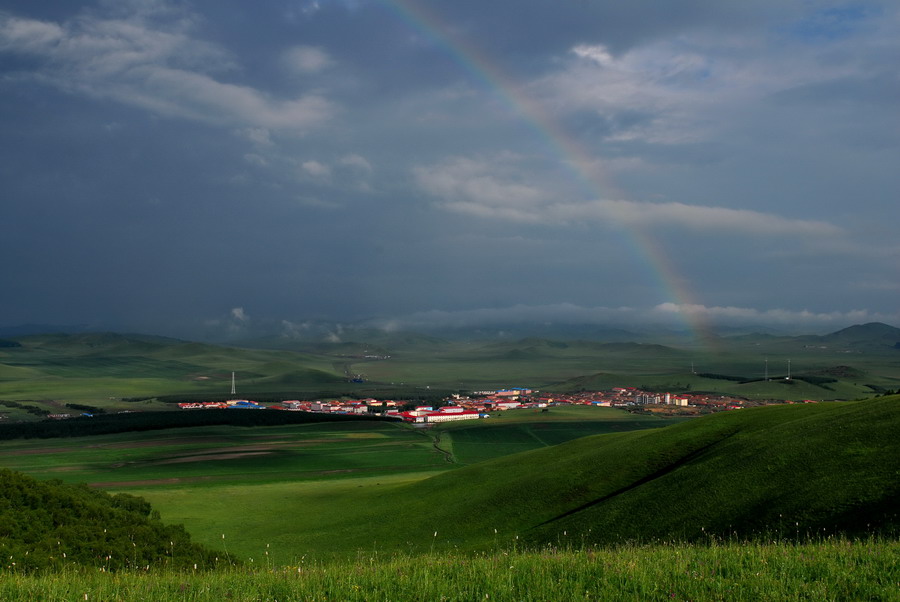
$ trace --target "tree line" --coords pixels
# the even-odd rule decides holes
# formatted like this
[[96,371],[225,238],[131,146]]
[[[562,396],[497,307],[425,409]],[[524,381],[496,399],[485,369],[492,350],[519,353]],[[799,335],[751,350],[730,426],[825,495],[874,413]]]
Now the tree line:
[[36,422],[27,422],[0,424],[0,440],[31,438],[53,438],[86,436],[177,428],[223,425],[250,427],[327,422],[371,420],[387,420],[396,421],[397,419],[371,415],[329,414],[265,410],[209,409],[200,410],[137,412],[110,414],[89,417],[85,416],[61,420],[44,420]]
[[57,570],[67,566],[91,566],[110,571],[127,568],[148,570],[155,567],[190,568],[206,569],[230,560],[192,541],[182,525],[164,525],[145,499],[127,494],[111,495],[82,485],[68,485],[58,481],[40,481],[26,475],[6,469],[0,469],[0,562],[5,570],[15,572],[31,572],[49,569]]

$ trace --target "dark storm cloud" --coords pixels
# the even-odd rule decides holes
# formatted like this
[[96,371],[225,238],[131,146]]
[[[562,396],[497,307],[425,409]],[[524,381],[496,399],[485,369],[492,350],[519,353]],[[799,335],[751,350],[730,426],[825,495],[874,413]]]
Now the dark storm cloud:
[[448,19],[466,35],[500,53],[531,54],[535,56],[566,53],[574,43],[602,43],[616,51],[623,51],[649,39],[712,27],[727,30],[753,28],[773,18],[789,18],[800,13],[796,7],[785,3],[771,1],[757,2],[751,7],[733,3],[728,4],[711,0],[691,0],[675,3],[640,0],[626,3],[601,0],[588,0],[572,2],[557,2],[545,0],[524,3],[513,0],[485,3],[474,0],[449,3],[426,3],[434,6],[433,10]]
[[[0,208],[3,220],[1,287],[0,323],[69,322],[187,333],[194,325],[248,333],[259,324],[302,323],[309,318],[358,319],[370,316],[473,315],[558,315],[622,318],[618,308],[640,318],[682,311],[761,323],[803,316],[822,324],[869,318],[896,319],[900,251],[889,226],[896,218],[898,144],[896,8],[886,3],[653,1],[621,2],[338,0],[264,2],[131,0],[127,2],[0,2]],[[644,240],[661,249],[655,258]]]

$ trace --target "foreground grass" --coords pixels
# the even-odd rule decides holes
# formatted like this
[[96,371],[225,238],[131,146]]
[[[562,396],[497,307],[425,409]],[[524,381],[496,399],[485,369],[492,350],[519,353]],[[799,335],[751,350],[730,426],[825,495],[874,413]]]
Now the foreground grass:
[[794,544],[780,542],[758,543],[664,544],[581,550],[506,551],[473,556],[458,553],[384,557],[375,552],[361,553],[353,562],[319,563],[305,559],[297,565],[279,568],[258,560],[255,568],[243,569],[228,568],[208,573],[162,571],[110,573],[75,569],[61,573],[27,576],[5,570],[0,575],[0,599],[7,600],[268,600],[693,600],[900,600],[900,542],[870,539],[866,541],[830,539],[814,543]]

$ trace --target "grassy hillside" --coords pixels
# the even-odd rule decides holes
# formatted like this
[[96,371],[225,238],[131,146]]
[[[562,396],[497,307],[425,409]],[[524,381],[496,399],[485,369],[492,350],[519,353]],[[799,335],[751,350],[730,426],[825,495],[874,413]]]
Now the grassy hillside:
[[[618,386],[634,386],[644,390],[663,392],[711,392],[755,400],[848,400],[861,399],[896,388],[900,381],[845,365],[815,364],[801,372],[792,374],[792,379],[785,379],[786,373],[773,374],[767,381],[762,373],[755,372],[757,367],[739,364],[732,366],[724,365],[725,373],[705,373],[678,372],[647,374],[599,373],[581,376],[548,386],[552,390],[561,392],[605,390]],[[886,365],[885,370],[893,369]]]
[[872,350],[876,351],[886,349],[900,350],[900,329],[881,323],[869,323],[849,327],[819,338],[823,344],[847,349]]
[[297,393],[352,389],[343,373],[335,368],[332,358],[292,352],[241,349],[208,345],[159,337],[98,333],[73,335],[38,335],[17,339],[21,346],[0,349],[0,400],[32,400],[51,413],[61,411],[46,400],[84,401],[98,403],[115,410],[165,408],[163,404],[145,404],[138,406],[128,398],[148,399],[167,395],[227,398],[230,391],[231,372],[236,372],[239,394],[278,392]]
[[[41,478],[55,478],[140,495],[151,501],[167,521],[187,524],[196,540],[215,547],[227,533],[230,551],[245,557],[258,556],[269,543],[281,562],[287,562],[311,550],[303,534],[327,521],[350,514],[367,501],[371,490],[417,481],[464,464],[537,448],[591,434],[664,426],[678,419],[631,415],[611,408],[567,407],[546,412],[507,412],[501,418],[465,423],[448,423],[430,431],[390,422],[355,422],[246,427],[209,426],[52,439],[16,439],[0,442],[0,465]],[[278,412],[236,412],[249,419],[270,415],[297,414]],[[204,418],[207,412],[172,412],[167,415]],[[437,434],[440,448],[452,454],[455,464],[433,444]],[[387,517],[397,516],[401,509],[393,508]]]
[[[760,408],[706,417],[661,429],[588,437],[564,444],[465,467],[418,482],[384,488],[358,498],[363,511],[351,511],[345,519],[326,520],[322,527],[301,535],[314,548],[325,549],[365,547],[376,541],[381,545],[427,545],[437,531],[436,545],[485,546],[515,537],[534,545],[567,538],[587,543],[608,543],[639,539],[699,539],[714,535],[762,536],[767,533],[796,536],[827,532],[866,533],[877,527],[895,533],[900,525],[900,481],[896,476],[900,470],[900,400],[894,397],[862,402]],[[382,517],[393,514],[397,518],[385,527]]]
[[543,388],[567,379],[594,372],[601,366],[619,374],[670,373],[690,366],[689,356],[682,351],[659,345],[628,343],[600,343],[585,341],[573,341],[565,342],[540,339],[524,339],[516,341],[492,342],[459,342],[441,345],[428,352],[419,349],[409,353],[398,349],[389,360],[368,362],[357,366],[372,380],[397,382],[458,390],[476,390],[508,386]]
[[[896,540],[871,538],[872,531],[896,535],[900,526],[900,446],[895,435],[900,425],[900,396],[860,402],[770,407],[709,416],[664,428],[593,436],[428,476],[411,472],[338,479],[326,474],[336,453],[349,462],[395,463],[408,444],[427,456],[429,444],[419,433],[384,423],[371,433],[360,424],[306,426],[306,436],[297,438],[296,427],[243,430],[210,426],[200,438],[165,432],[97,437],[82,441],[78,452],[57,447],[65,442],[6,442],[5,457],[65,474],[112,469],[161,480],[186,467],[196,480],[166,492],[169,508],[189,509],[188,526],[222,554],[237,550],[250,568],[194,572],[209,555],[180,538],[156,546],[155,564],[185,568],[108,574],[71,568],[71,560],[46,564],[57,572],[43,576],[25,575],[20,560],[88,549],[89,564],[105,569],[150,563],[132,542],[156,542],[153,535],[95,508],[98,499],[113,500],[112,509],[145,517],[150,509],[138,498],[100,494],[81,487],[62,497],[20,475],[0,486],[0,535],[17,563],[1,567],[0,596],[4,599],[302,599],[313,598],[389,600],[398,599],[732,599],[895,599],[900,575]],[[296,460],[316,456],[322,476],[283,473],[292,454]],[[251,488],[231,471],[242,462],[271,472]],[[448,424],[441,435],[489,433],[500,425],[485,421],[476,428]],[[505,416],[512,434],[538,416],[525,412]],[[21,525],[63,525],[63,533],[37,530],[26,539]],[[578,424],[562,414],[546,426]],[[10,495],[23,479],[32,493]],[[863,537],[859,541],[832,537],[835,531]],[[26,507],[35,517],[6,514]],[[392,431],[405,433],[411,439],[394,441]],[[206,479],[225,476],[224,487]],[[88,542],[102,533],[100,547]]]
[[[467,342],[446,343],[431,349],[418,348],[410,353],[395,348],[390,358],[349,364],[348,370],[365,374],[369,380],[453,390],[475,390],[508,386],[530,387],[548,391],[596,390],[627,386],[664,391],[710,391],[756,399],[789,399],[846,400],[863,398],[881,392],[900,388],[897,366],[900,351],[877,340],[871,344],[859,342],[852,347],[822,343],[818,337],[743,337],[719,340],[715,348],[677,348],[652,344],[527,339],[489,343]],[[733,380],[706,378],[704,374],[729,375]],[[792,380],[786,380],[790,359]],[[768,359],[769,381],[765,380]]]
[[864,534],[875,528],[894,533],[900,528],[900,440],[895,436],[900,426],[900,403],[898,398],[830,405],[762,408],[674,427],[645,450],[632,449],[627,476],[616,484],[615,480],[583,497],[582,502],[534,527],[532,539],[545,539],[562,531],[607,541],[619,538],[701,538],[708,534],[750,536],[767,532],[783,536],[835,532]]
[[630,414],[622,410],[606,407],[561,406],[543,410],[522,410],[492,413],[491,418],[484,420],[441,423],[429,431],[438,438],[439,446],[451,453],[457,463],[470,464],[507,455],[558,444],[589,435],[623,432],[640,429],[657,428],[682,421],[684,418],[661,417],[648,415]]
[[[62,448],[71,441],[3,443],[5,461],[16,469],[96,483],[145,497],[170,521],[185,523],[198,541],[214,546],[224,533],[239,554],[258,557],[270,543],[280,562],[289,562],[306,554],[312,557],[344,556],[373,547],[386,552],[437,549],[484,549],[500,544],[606,544],[632,540],[704,540],[709,537],[802,537],[808,534],[897,532],[900,503],[900,398],[893,396],[868,401],[769,407],[718,414],[665,427],[591,436],[550,447],[538,439],[577,434],[587,419],[529,424],[526,420],[547,416],[525,412],[474,424],[442,426],[440,445],[464,462],[514,450],[519,445],[541,446],[529,451],[456,468],[419,432],[384,423],[374,431],[363,425],[276,427],[243,430],[215,426],[186,439],[183,432],[94,438],[68,453]],[[606,431],[640,426],[610,423]]]

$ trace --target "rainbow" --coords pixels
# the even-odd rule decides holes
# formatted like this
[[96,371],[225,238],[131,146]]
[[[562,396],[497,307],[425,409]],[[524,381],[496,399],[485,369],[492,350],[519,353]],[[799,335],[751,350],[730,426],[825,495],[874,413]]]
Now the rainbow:
[[[545,108],[531,97],[492,60],[472,44],[459,41],[446,33],[448,29],[437,14],[416,0],[379,0],[383,5],[411,29],[445,52],[464,72],[508,106],[549,150],[554,155],[559,158],[589,199],[598,199],[624,196],[601,165],[581,143],[561,126]],[[681,308],[680,315],[696,341],[708,348],[713,348],[715,338],[704,313],[691,309],[699,307],[686,281],[654,238],[637,226],[623,225],[624,239],[640,261],[647,266],[655,287],[662,291],[663,300],[672,302]]]

